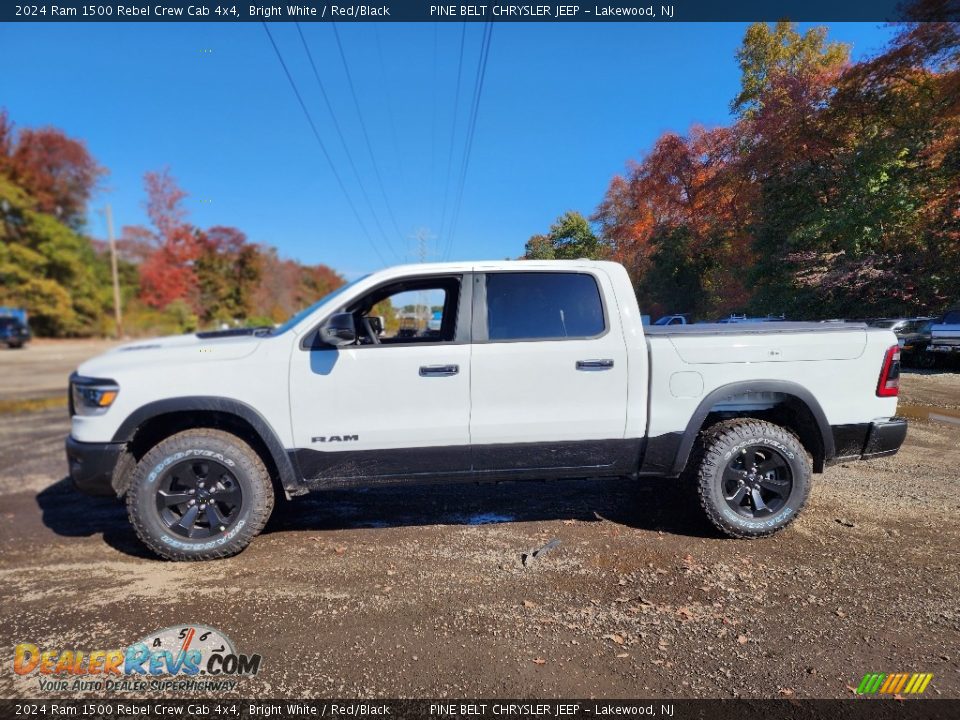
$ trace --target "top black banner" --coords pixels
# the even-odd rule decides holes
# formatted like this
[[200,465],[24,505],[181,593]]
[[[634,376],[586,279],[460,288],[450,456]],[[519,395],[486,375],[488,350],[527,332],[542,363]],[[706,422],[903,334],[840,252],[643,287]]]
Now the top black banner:
[[466,4],[401,0],[369,3],[331,2],[309,0],[280,4],[254,3],[234,3],[229,0],[184,2],[146,0],[106,3],[67,0],[54,3],[3,3],[0,7],[0,21],[61,22],[254,22],[651,22],[772,21],[783,19],[820,22],[853,21],[891,22],[909,20],[934,21],[960,21],[960,0],[796,0],[668,0],[664,3],[641,0],[611,0],[596,4],[574,0],[561,4]]

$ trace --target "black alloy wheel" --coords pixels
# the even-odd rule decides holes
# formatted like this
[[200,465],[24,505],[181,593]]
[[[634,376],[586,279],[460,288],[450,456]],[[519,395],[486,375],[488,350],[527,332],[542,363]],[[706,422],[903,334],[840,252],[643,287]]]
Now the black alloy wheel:
[[786,458],[773,447],[759,445],[751,445],[744,448],[727,463],[722,480],[724,498],[728,506],[738,514],[751,519],[759,519],[775,514],[785,505],[793,489],[793,479],[791,470]]
[[170,531],[177,535],[192,539],[210,538],[225,532],[238,520],[243,501],[243,495],[240,484],[230,470],[223,464],[214,460],[194,458],[172,465],[158,480],[156,496],[156,507],[162,521]]

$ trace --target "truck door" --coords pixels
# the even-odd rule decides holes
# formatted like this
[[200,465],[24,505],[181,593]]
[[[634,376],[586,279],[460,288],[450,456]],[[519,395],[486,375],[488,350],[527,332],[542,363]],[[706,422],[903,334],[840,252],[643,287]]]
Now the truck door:
[[470,473],[469,422],[471,282],[468,274],[411,277],[386,283],[339,310],[353,313],[358,336],[356,343],[335,348],[322,345],[309,332],[291,359],[290,399],[296,458],[304,478],[320,485],[343,478],[466,474]]
[[627,350],[609,277],[600,270],[493,272],[475,275],[470,433],[476,473],[511,474],[535,473],[537,469],[569,470],[571,474],[581,474],[586,467],[602,473],[623,462],[636,468],[640,447],[624,439],[627,407]]

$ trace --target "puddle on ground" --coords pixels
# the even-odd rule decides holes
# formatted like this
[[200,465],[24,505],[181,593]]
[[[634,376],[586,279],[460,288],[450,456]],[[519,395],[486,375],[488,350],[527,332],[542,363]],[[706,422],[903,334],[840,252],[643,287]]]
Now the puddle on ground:
[[909,419],[950,424],[960,426],[960,410],[941,408],[934,408],[923,406],[907,404],[900,404],[897,408],[897,415],[905,417]]

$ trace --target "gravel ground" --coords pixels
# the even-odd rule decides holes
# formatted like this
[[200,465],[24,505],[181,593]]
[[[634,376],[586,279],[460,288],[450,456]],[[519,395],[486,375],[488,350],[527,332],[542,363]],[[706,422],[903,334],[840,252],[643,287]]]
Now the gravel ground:
[[[37,696],[37,677],[20,678],[10,671],[13,645],[29,641],[45,647],[103,649],[123,646],[158,628],[200,622],[226,632],[241,652],[263,654],[261,674],[244,680],[227,696],[536,697],[849,697],[865,672],[932,672],[927,696],[960,698],[960,491],[960,428],[947,422],[914,421],[900,455],[867,463],[847,463],[817,477],[810,503],[794,526],[771,539],[749,542],[721,539],[704,526],[669,480],[569,481],[488,485],[448,485],[320,493],[279,505],[265,533],[238,557],[213,563],[174,565],[147,555],[129,526],[121,503],[78,495],[65,478],[62,440],[69,428],[64,408],[0,415],[0,649],[0,697]],[[960,407],[960,375],[907,373],[902,394],[916,407]],[[556,538],[561,544],[526,566],[522,555]],[[31,375],[1,352],[2,370]],[[58,388],[69,368],[59,368]]]
[[44,398],[56,395],[65,395],[69,374],[84,360],[101,353],[118,343],[110,341],[94,340],[55,340],[39,339],[29,343],[23,348],[15,350],[0,346],[0,377],[2,381],[0,388],[0,400],[8,400]]

